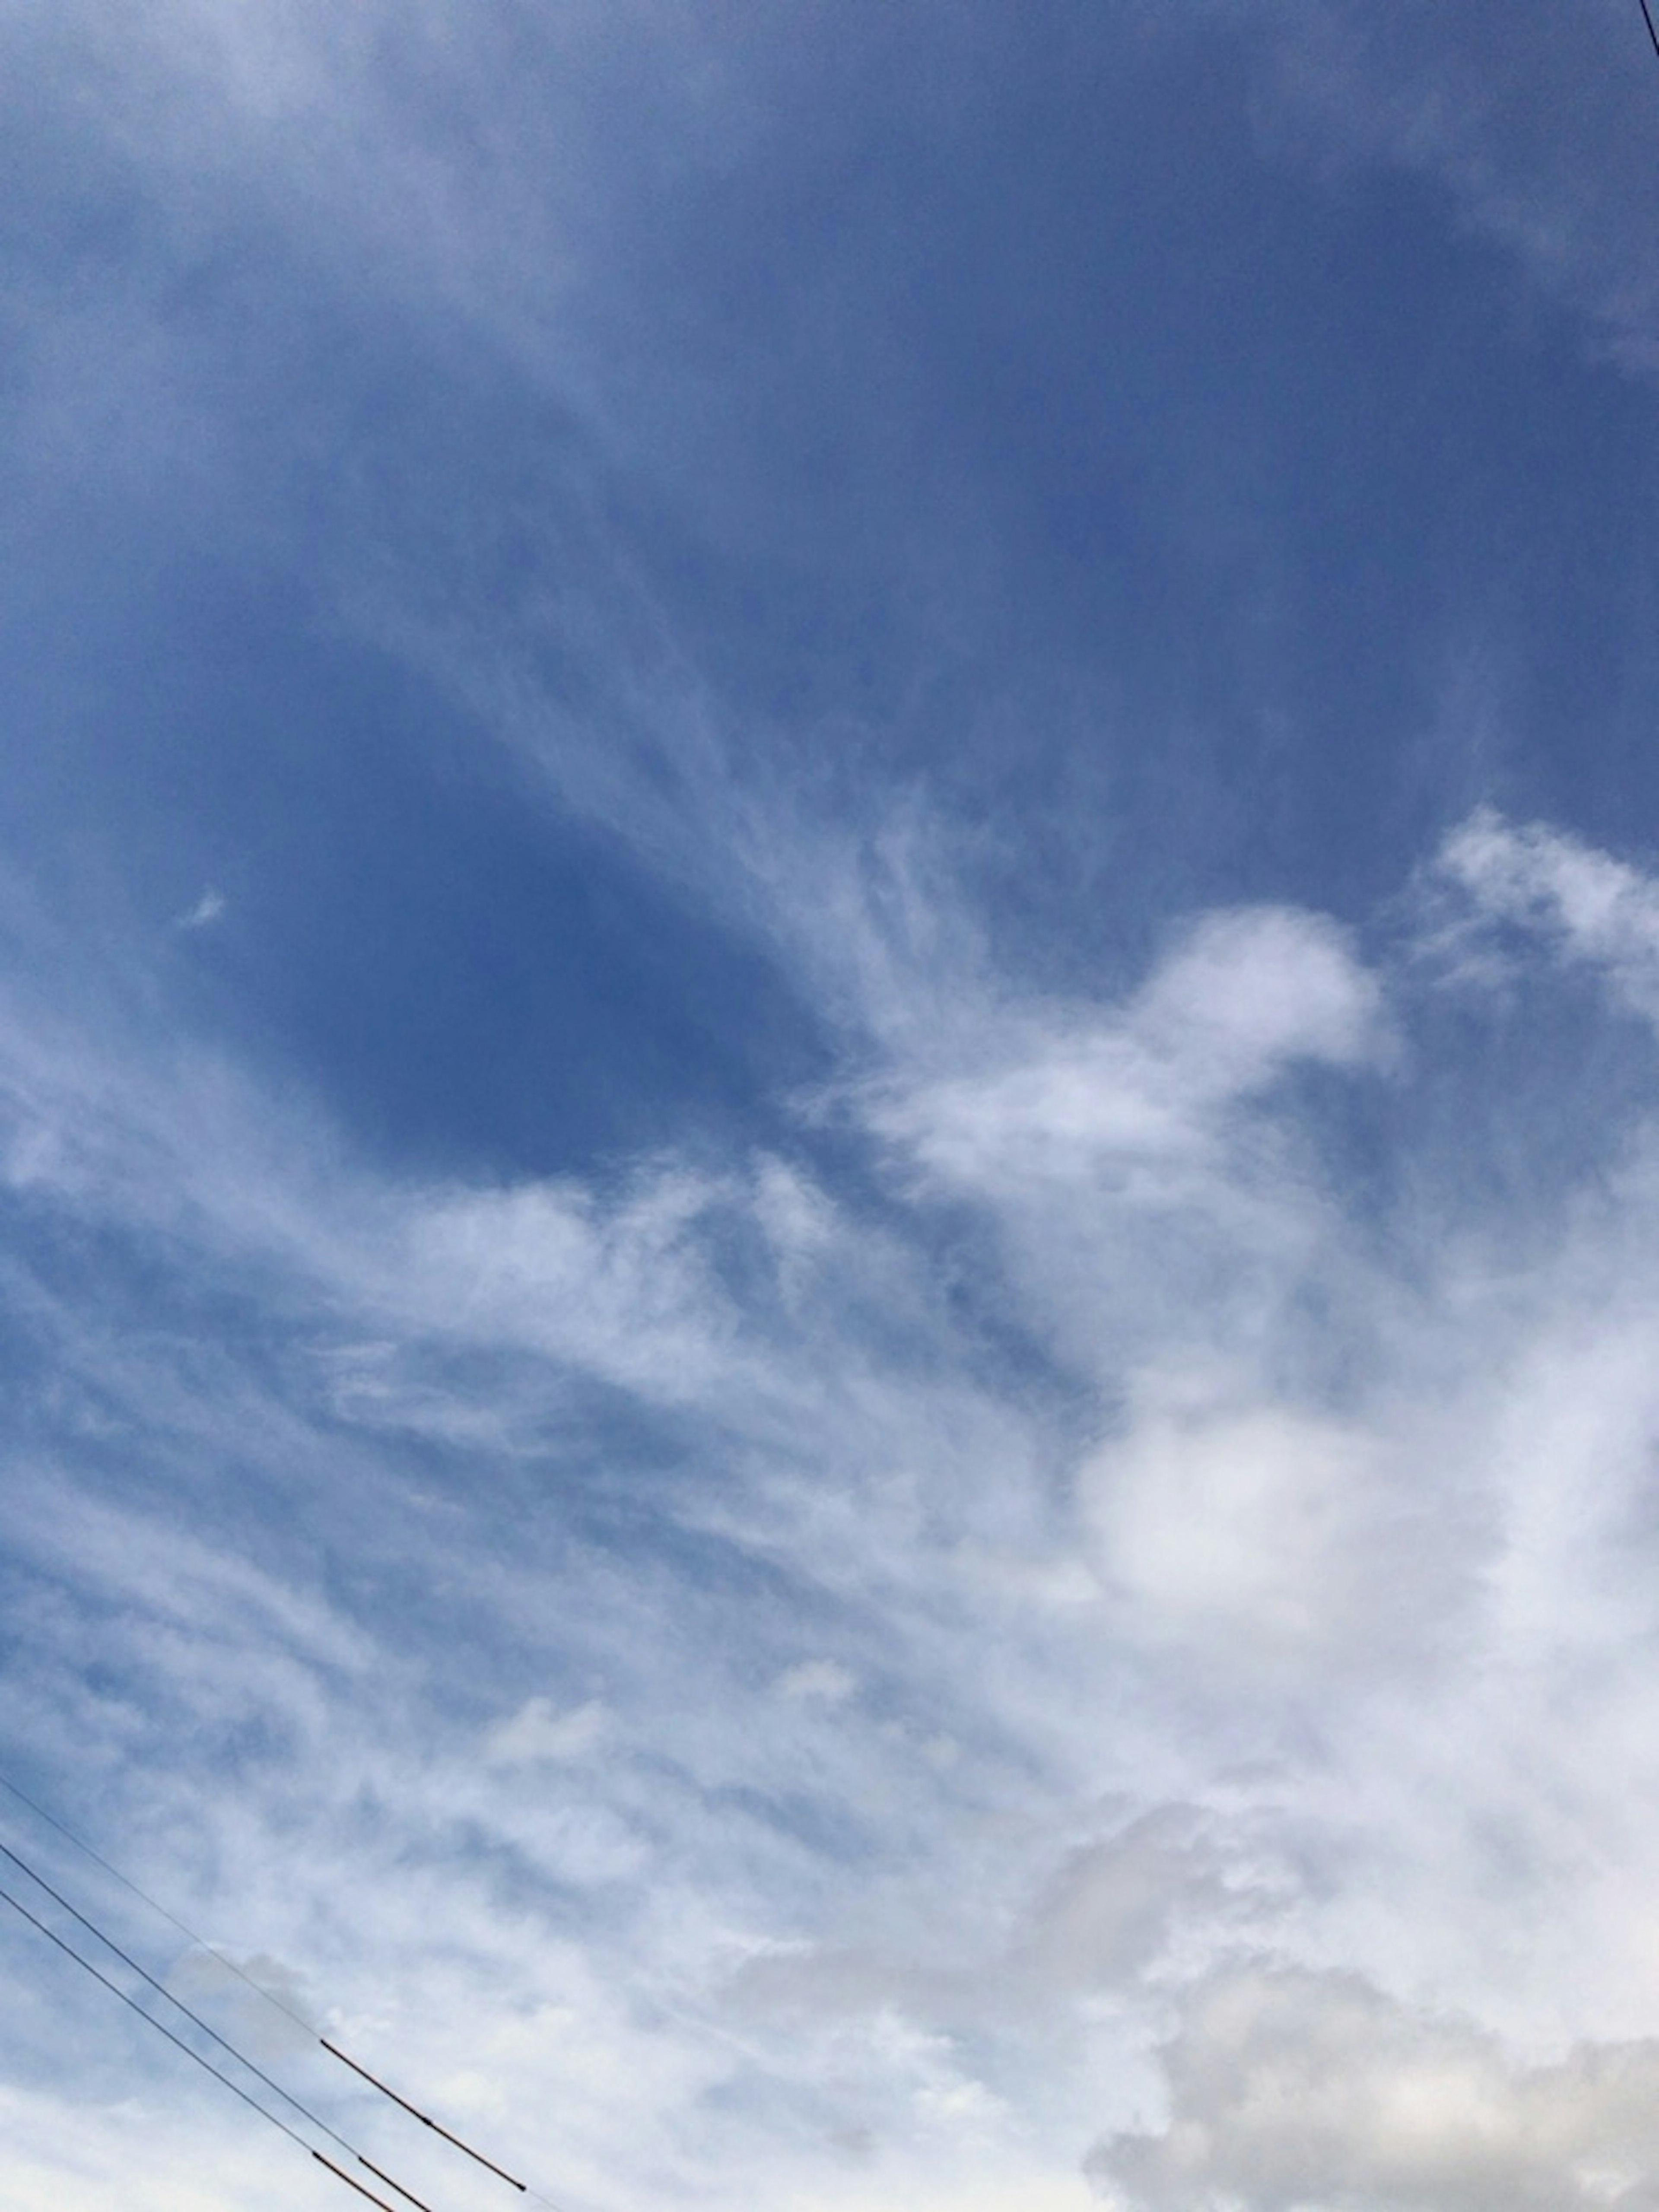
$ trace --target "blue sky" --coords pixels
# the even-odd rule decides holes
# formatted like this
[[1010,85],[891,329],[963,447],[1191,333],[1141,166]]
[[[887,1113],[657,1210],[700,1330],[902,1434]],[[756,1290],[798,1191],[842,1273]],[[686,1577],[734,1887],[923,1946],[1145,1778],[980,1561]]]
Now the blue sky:
[[[1659,2203],[1659,76],[1634,0],[865,6],[169,0],[141,12],[0,0],[4,808],[0,810],[0,1765],[282,1998],[576,2212],[769,2203],[785,2212],[1473,2212]],[[340,2192],[18,1925],[0,1929],[0,2196],[21,2207],[265,2212]],[[434,2206],[504,2201],[340,2074],[228,1974],[14,1807],[0,1833]]]

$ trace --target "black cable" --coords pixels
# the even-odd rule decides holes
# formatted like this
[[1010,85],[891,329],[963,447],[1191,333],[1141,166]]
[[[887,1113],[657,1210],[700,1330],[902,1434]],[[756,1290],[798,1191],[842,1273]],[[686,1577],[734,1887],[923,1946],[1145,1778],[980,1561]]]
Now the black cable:
[[430,2212],[430,2209],[404,2185],[360,2152],[356,2154],[358,2163],[416,2208],[418,2212]]
[[416,2119],[521,2193],[529,2194],[527,2185],[476,2151],[378,2079],[325,2039],[320,2039],[324,2049],[363,2078]]
[[[313,2024],[264,1987],[101,1855],[93,1846],[0,1771],[0,1785],[192,1943],[212,1957],[256,1994],[314,2039],[330,2056],[362,2078],[382,2094],[483,2167],[552,2212],[560,2212],[554,2202],[510,2174],[396,2092],[319,2033]],[[424,2212],[428,2212],[421,2201],[370,2164],[353,2146],[230,2045],[81,1915],[73,1916],[221,2045],[365,2166]],[[2,1844],[1,1850],[67,1911],[75,1911]]]
[[1656,19],[1650,5],[1650,0],[1638,0],[1646,27],[1656,57],[1659,57],[1659,27],[1656,24]]
[[21,1790],[14,1781],[0,1771],[0,1786],[10,1794],[198,1948],[205,1951],[259,1996],[312,2036],[317,2035],[316,2027],[287,2005],[100,1855],[92,1845]]
[[0,1842],[0,1852],[106,1948],[268,2088],[352,2156],[360,2156],[354,2145],[299,2099],[289,2093],[192,2009],[42,1878],[29,1863],[3,1842]]
[[16,1912],[150,2026],[309,2155],[318,2155],[296,2131],[147,2010],[131,1994],[100,1970],[1,1886],[0,1900],[12,1906]]
[[[319,2130],[422,2212],[432,2212],[423,2201],[373,2164],[355,2145],[302,2100],[284,2087],[203,2018],[39,1875],[28,1863],[2,1841],[0,1852],[88,1933],[201,2032]],[[145,2011],[143,2016],[154,2021],[154,2015]]]
[[[2,1842],[0,1852],[94,1938],[243,2068],[358,2162],[422,2212],[433,2212],[425,2202],[374,2165],[348,2140],[301,2100],[292,2094],[191,2009],[37,1874],[28,1863]],[[25,1907],[10,1893],[0,1887],[0,1897],[161,2033],[317,2158],[323,2158],[303,2138],[190,2045]],[[337,2174],[341,2171],[328,2160],[321,2159]]]
[[349,2187],[380,2209],[380,2212],[395,2212],[395,2209],[386,2204],[385,2201],[337,2166],[321,2152],[313,2149],[311,2154],[315,2160],[323,2166]]

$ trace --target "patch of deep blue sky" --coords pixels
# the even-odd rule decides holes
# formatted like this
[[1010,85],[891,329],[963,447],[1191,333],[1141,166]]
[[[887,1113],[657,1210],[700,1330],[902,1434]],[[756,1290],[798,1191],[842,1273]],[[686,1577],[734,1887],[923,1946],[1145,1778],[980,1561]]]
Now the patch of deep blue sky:
[[[1299,899],[1363,921],[1476,799],[1641,850],[1656,813],[1650,734],[1659,698],[1650,399],[1429,180],[1314,154],[1270,96],[1256,47],[1209,24],[1155,33],[1115,9],[984,7],[733,15],[721,92],[699,105],[642,43],[593,57],[576,273],[556,317],[586,401],[550,392],[449,313],[354,284],[281,209],[173,200],[137,148],[115,157],[77,125],[66,70],[11,147],[7,254],[33,317],[131,296],[155,306],[216,436],[192,471],[145,471],[146,362],[95,361],[89,466],[15,455],[0,665],[10,704],[9,855],[89,936],[151,933],[167,1019],[215,1035],[322,1100],[367,1151],[395,1164],[513,1173],[577,1169],[698,1131],[780,1139],[787,1095],[833,1065],[837,1042],[766,949],[611,836],[562,823],[439,684],[352,632],[330,597],[339,575],[380,561],[410,605],[478,617],[535,600],[537,679],[587,744],[638,746],[631,609],[605,612],[606,579],[641,579],[739,757],[814,788],[826,813],[872,822],[919,788],[960,832],[965,868],[1010,969],[1048,987],[1109,989],[1134,974],[1182,913],[1241,898]],[[386,76],[459,161],[488,70],[533,162],[537,100],[562,118],[580,107],[526,9],[484,15],[478,60],[388,52]],[[228,899],[221,925],[168,939],[168,924],[210,882]]]

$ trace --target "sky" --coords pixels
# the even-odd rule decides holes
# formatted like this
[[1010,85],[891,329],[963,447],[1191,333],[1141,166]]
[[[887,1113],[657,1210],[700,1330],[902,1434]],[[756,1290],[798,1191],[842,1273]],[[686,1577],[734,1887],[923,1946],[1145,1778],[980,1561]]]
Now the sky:
[[[434,2212],[524,2202],[326,2058],[321,2033],[569,2212],[1656,2212],[1659,2142],[1659,73],[1636,0],[0,0],[0,1771],[183,1923],[181,1929],[9,1796],[0,1842]],[[340,2184],[1,1909],[0,2199],[21,2212],[321,2212]],[[66,1936],[82,1934],[9,1861],[1,1883]]]

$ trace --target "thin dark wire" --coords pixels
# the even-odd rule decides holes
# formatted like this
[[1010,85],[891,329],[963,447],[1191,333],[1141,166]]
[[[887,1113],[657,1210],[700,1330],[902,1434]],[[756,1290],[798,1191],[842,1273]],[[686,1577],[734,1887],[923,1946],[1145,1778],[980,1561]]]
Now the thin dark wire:
[[371,2074],[367,2069],[324,2039],[319,2039],[328,2051],[423,2124],[465,2153],[471,2158],[520,2192],[529,2194],[527,2185],[471,2148]]
[[[171,1911],[108,1861],[82,1837],[31,1796],[3,1772],[0,1771],[0,1786],[70,1842],[131,1893],[159,1915],[187,1940],[209,1954],[246,1986],[287,2018],[312,2035],[331,2057],[368,2081],[381,2094],[489,2171],[536,2202],[549,2208],[549,2212],[560,2212],[560,2209],[554,2201],[507,2172],[398,2094],[319,2033],[315,2027],[251,1976]],[[354,2147],[320,2120],[316,2124],[372,2172],[379,2172]],[[383,2173],[379,2177],[418,2206],[422,2202]],[[274,2083],[268,2083],[299,2110],[307,2110]],[[176,2004],[180,2002],[164,1989],[162,1993]],[[224,2040],[210,2029],[205,2030],[222,2044]],[[144,1972],[133,1962],[128,1960],[140,1974]],[[112,1943],[107,1947],[125,1958]],[[260,2070],[244,2060],[257,2075]],[[31,1873],[31,1878],[39,1881],[26,1866],[24,1871]],[[100,1935],[100,1941],[107,1941],[94,1929],[93,1932]],[[269,2082],[269,2078],[261,2074],[260,2078]],[[42,1881],[40,1885],[44,1890],[47,1886]],[[189,2010],[179,2003],[179,2010]],[[427,2208],[421,2206],[421,2212],[427,2212]],[[15,1858],[15,1855],[9,1852],[7,1856]],[[307,2112],[307,2118],[315,2118]],[[57,1895],[48,1889],[46,1893]],[[145,1980],[153,1979],[146,1974]],[[197,2022],[205,2027],[205,2023]]]
[[[0,1844],[0,1850],[98,1940],[278,2096],[422,2212],[432,2212],[423,2201],[375,2166],[346,2140],[205,2023],[39,1877],[15,1854]],[[1,1886],[0,1898],[141,2018],[295,2143],[362,2193],[369,2194],[303,2139],[295,2130],[268,2109],[98,1968]]]
[[431,2212],[431,2209],[404,2185],[360,2152],[356,2154],[358,2163],[416,2208],[418,2212]]
[[354,2157],[361,2155],[352,2143],[299,2099],[289,2092],[204,2019],[41,1877],[29,1863],[3,1842],[0,1842],[0,1852],[88,1933],[200,2030],[286,2103]]
[[289,2124],[275,2114],[142,2006],[131,1995],[100,1970],[1,1886],[0,1899],[150,2026],[300,2148],[313,2156],[313,2148]]
[[313,2036],[318,2033],[313,2023],[295,2012],[108,1861],[88,1843],[29,1796],[3,1773],[0,1771],[0,1785],[18,1800],[189,1940],[206,1952],[267,2002]]
[[380,2212],[395,2212],[395,2209],[386,2204],[385,2201],[337,2166],[321,2152],[313,2149],[311,2155],[349,2187],[380,2208]]
[[1656,56],[1659,58],[1659,27],[1656,27],[1656,21],[1648,0],[1638,0],[1642,13]]

